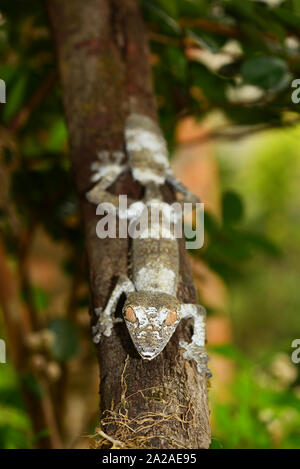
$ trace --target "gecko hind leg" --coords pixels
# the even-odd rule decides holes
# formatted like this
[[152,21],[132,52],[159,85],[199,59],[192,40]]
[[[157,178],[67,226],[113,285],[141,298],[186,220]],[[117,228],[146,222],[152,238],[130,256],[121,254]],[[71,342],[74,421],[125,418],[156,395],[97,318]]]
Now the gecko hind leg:
[[205,330],[205,321],[206,313],[205,308],[199,305],[193,304],[181,304],[181,310],[182,318],[193,318],[194,322],[194,330],[192,338],[190,343],[184,341],[180,341],[179,345],[186,350],[183,354],[183,357],[188,360],[194,360],[196,363],[197,369],[199,373],[206,372],[207,377],[211,377],[211,373],[207,366],[209,358],[205,349],[205,339],[206,335]]
[[121,275],[118,280],[116,286],[112,292],[105,308],[96,308],[95,313],[98,318],[97,323],[92,327],[93,341],[95,343],[99,343],[102,335],[109,337],[111,334],[112,329],[115,323],[124,321],[120,318],[115,318],[115,312],[117,304],[123,292],[124,294],[129,293],[135,291],[135,287],[129,278],[125,275]]

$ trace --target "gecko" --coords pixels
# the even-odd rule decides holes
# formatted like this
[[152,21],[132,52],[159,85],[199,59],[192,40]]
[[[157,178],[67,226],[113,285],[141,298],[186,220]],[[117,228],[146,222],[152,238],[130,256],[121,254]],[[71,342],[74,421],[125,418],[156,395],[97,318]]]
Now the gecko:
[[[194,319],[194,328],[191,342],[180,341],[179,345],[184,349],[183,357],[188,360],[194,360],[199,372],[205,372],[210,376],[207,366],[208,357],[205,348],[205,307],[196,304],[180,302],[176,297],[179,280],[179,246],[170,225],[164,226],[159,217],[151,228],[145,227],[132,242],[131,255],[131,276],[120,275],[105,307],[94,309],[98,321],[92,328],[94,342],[98,344],[102,336],[110,336],[115,323],[124,320],[136,350],[143,359],[151,360],[158,356],[168,343],[181,319],[190,318]],[[129,114],[125,124],[125,145],[129,165],[124,164],[125,155],[121,152],[110,153],[104,150],[98,154],[100,162],[94,162],[91,167],[93,174],[91,180],[97,184],[87,194],[87,199],[94,204],[109,202],[117,207],[118,197],[106,191],[120,175],[129,167],[134,179],[144,187],[143,201],[132,202],[125,214],[118,213],[119,217],[125,216],[132,220],[138,219],[143,209],[150,209],[154,206],[171,216],[169,205],[163,200],[160,187],[167,182],[178,192],[182,193],[181,203],[198,201],[200,200],[175,178],[169,166],[167,145],[159,126],[149,117],[139,114]],[[115,311],[122,293],[126,296],[122,312],[123,319],[115,317]]]

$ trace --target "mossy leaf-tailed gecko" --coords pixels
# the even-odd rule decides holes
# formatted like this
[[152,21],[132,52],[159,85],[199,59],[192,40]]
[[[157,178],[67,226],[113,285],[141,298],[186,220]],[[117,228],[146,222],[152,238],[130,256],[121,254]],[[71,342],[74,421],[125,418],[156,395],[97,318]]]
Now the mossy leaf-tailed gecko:
[[[166,226],[159,217],[155,223],[151,219],[151,228],[147,227],[132,241],[131,258],[131,277],[120,275],[116,285],[105,307],[95,309],[98,320],[93,328],[94,342],[98,343],[102,336],[110,336],[114,323],[123,319],[115,318],[115,310],[121,295],[125,292],[126,298],[122,311],[123,317],[134,345],[141,357],[146,360],[152,360],[162,351],[170,339],[182,318],[194,318],[194,332],[190,343],[181,340],[179,344],[184,350],[183,356],[188,360],[195,360],[199,372],[205,371],[209,375],[207,364],[208,358],[205,348],[205,310],[201,305],[181,303],[176,297],[179,278],[179,256],[178,243],[170,224]],[[154,121],[145,115],[130,114],[125,125],[125,140],[128,166],[124,162],[125,156],[121,151],[111,153],[103,151],[98,154],[99,161],[92,163],[93,174],[91,180],[97,184],[86,194],[91,203],[111,202],[117,207],[118,197],[106,191],[125,169],[129,167],[134,179],[144,187],[144,199],[130,204],[126,213],[118,213],[119,217],[126,217],[131,220],[137,219],[145,209],[151,209],[155,206],[169,216],[174,216],[162,196],[160,186],[168,182],[176,191],[184,194],[179,203],[200,201],[192,193],[175,178],[169,167],[167,145],[160,129]]]

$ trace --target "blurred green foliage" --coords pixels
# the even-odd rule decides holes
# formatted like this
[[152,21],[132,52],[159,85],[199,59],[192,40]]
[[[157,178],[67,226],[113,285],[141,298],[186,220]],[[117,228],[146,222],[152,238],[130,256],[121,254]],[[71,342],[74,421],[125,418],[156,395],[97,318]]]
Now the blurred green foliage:
[[[272,131],[241,142],[219,145],[219,158],[222,174],[223,191],[237,191],[245,202],[245,217],[243,228],[254,230],[268,239],[272,239],[280,255],[275,257],[266,256],[266,252],[255,249],[242,270],[243,276],[229,281],[230,295],[230,315],[234,333],[235,349],[217,351],[232,359],[235,366],[235,376],[231,387],[232,399],[230,403],[215,402],[213,406],[215,417],[215,447],[251,447],[256,448],[269,447],[300,448],[299,423],[299,388],[300,381],[299,366],[291,363],[292,340],[300,336],[298,313],[300,307],[299,286],[300,229],[298,212],[300,204],[299,188],[300,162],[298,146],[300,131],[299,127],[289,130]],[[276,377],[272,376],[272,362],[281,361]],[[291,382],[284,383],[284,373],[291,374]],[[231,425],[231,434],[227,429]]]
[[212,448],[248,448],[252,449],[273,448],[299,448],[300,436],[300,409],[299,388],[295,384],[297,373],[296,366],[291,363],[289,355],[278,355],[273,357],[273,361],[262,364],[254,363],[233,346],[216,347],[211,350],[214,354],[224,356],[231,359],[235,365],[235,376],[230,386],[230,398],[224,401],[213,401],[213,409],[214,430]]
[[[270,360],[280,349],[289,354],[290,340],[300,333],[297,318],[300,305],[298,279],[300,242],[298,217],[300,200],[297,194],[299,175],[298,152],[299,130],[263,136],[246,147],[240,142],[220,146],[223,192],[221,222],[205,214],[206,243],[204,249],[194,254],[205,260],[228,284],[232,298],[231,310],[236,346],[218,352],[231,358],[236,365],[230,403],[214,402],[214,447],[300,447],[299,423],[299,400],[293,387],[297,382],[281,388],[272,382],[266,385],[260,379],[263,367],[253,367],[253,360]],[[291,81],[299,76],[300,68],[299,55],[300,6],[298,1],[286,0],[273,7],[266,1],[238,0],[141,0],[142,7],[151,42],[153,72],[161,122],[171,150],[174,146],[174,132],[177,122],[186,115],[193,115],[199,120],[215,110],[221,110],[228,123],[249,126],[263,124],[279,127],[298,119],[299,107],[291,101]],[[3,164],[12,175],[10,195],[28,232],[41,225],[53,239],[62,241],[76,253],[84,251],[79,223],[78,206],[71,179],[66,128],[61,103],[61,92],[56,77],[56,61],[44,3],[31,0],[2,0],[0,8],[0,78],[6,82],[7,103],[0,108],[1,127],[7,129],[2,144]],[[30,447],[30,423],[19,394],[18,379],[10,365],[0,365],[0,448]],[[79,352],[78,334],[74,325],[57,317],[49,325],[55,336],[55,359],[65,363]],[[0,227],[12,259],[17,262],[20,252],[13,233],[10,215],[5,206],[1,206]],[[48,295],[37,285],[30,285],[29,293],[37,310],[41,315],[49,303]],[[71,275],[75,269],[75,259],[70,254],[70,259],[62,268]],[[240,93],[249,84],[256,91],[255,100]],[[50,80],[36,108],[32,107],[34,99]],[[270,429],[282,426],[282,436],[276,440]],[[86,306],[87,297],[78,297],[76,306]],[[18,119],[24,115],[24,108],[29,116],[18,128]],[[24,300],[28,301],[28,291],[24,292]],[[237,159],[245,159],[244,166]]]
[[[298,213],[300,204],[299,191],[300,158],[297,143],[300,131],[298,127],[290,130],[272,131],[243,143],[224,145],[220,149],[220,163],[223,175],[222,179],[224,191],[229,187],[239,193],[247,203],[246,228],[254,228],[275,243],[281,255],[276,258],[266,258],[262,252],[255,251],[244,271],[248,281],[244,284],[238,282],[232,285],[232,299],[233,323],[236,330],[236,339],[239,344],[259,355],[264,348],[289,347],[293,337],[300,335],[300,326],[296,316],[300,306],[298,291],[298,283],[300,239],[299,235],[300,229]],[[242,152],[243,158],[239,158]],[[256,331],[254,336],[252,330]]]
[[76,329],[72,323],[64,318],[58,318],[51,321],[49,325],[49,330],[54,333],[54,341],[52,345],[52,352],[53,358],[60,362],[64,362],[70,359],[78,354],[79,348],[79,342],[77,333]]
[[[235,0],[212,1],[198,0],[143,0],[144,13],[150,28],[152,41],[152,51],[158,58],[154,67],[154,73],[161,118],[167,135],[171,136],[177,121],[182,115],[191,113],[202,118],[207,113],[216,108],[220,108],[232,122],[239,124],[252,124],[267,123],[280,126],[283,122],[283,113],[287,111],[298,113],[298,106],[291,101],[291,81],[299,73],[299,45],[297,41],[300,24],[299,10],[295,2],[285,1],[279,6],[272,6],[269,1]],[[229,89],[240,89],[245,85],[253,85],[261,91],[260,99],[245,103],[243,99],[233,102],[229,97]],[[219,65],[215,60],[225,52],[227,56],[226,64],[220,61]],[[192,47],[199,52],[192,57],[188,52]],[[235,48],[226,48],[231,41],[235,40]],[[209,60],[203,61],[203,53]],[[296,39],[295,44],[290,38]]]
[[3,449],[10,449],[27,448],[31,446],[30,437],[30,432],[31,428],[30,421],[25,411],[23,402],[20,393],[18,383],[18,378],[12,367],[8,364],[0,364],[0,447]]
[[227,282],[242,279],[246,263],[253,257],[253,253],[257,251],[261,251],[272,256],[278,256],[280,252],[276,244],[263,234],[253,227],[246,229],[244,222],[244,210],[241,198],[236,192],[229,190],[223,192],[222,203],[222,219],[221,223],[208,213],[205,214],[205,224],[206,242],[203,249],[191,253],[205,260],[210,267],[216,272]]

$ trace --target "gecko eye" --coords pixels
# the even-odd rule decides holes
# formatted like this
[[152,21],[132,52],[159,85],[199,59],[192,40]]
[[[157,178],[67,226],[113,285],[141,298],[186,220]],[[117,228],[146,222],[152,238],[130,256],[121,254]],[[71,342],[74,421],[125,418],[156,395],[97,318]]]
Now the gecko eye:
[[134,311],[132,307],[128,307],[126,310],[125,314],[125,318],[130,322],[136,322],[137,319]]
[[169,312],[165,320],[165,324],[168,326],[170,326],[174,324],[176,322],[177,318],[177,313],[174,311],[170,311],[172,312]]

